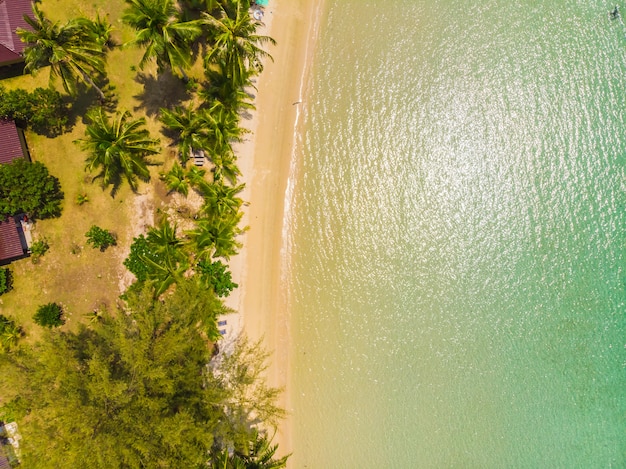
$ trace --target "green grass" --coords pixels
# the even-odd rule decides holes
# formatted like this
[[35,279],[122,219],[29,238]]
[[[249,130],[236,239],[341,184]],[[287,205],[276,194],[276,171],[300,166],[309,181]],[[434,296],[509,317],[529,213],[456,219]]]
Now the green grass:
[[[84,170],[85,154],[73,141],[84,136],[83,116],[88,106],[96,104],[92,91],[72,100],[75,125],[71,132],[52,139],[28,131],[26,137],[32,159],[44,163],[52,174],[60,180],[65,196],[62,216],[56,219],[37,221],[34,239],[46,238],[51,248],[35,266],[29,258],[12,263],[14,286],[12,291],[0,297],[0,313],[17,321],[25,330],[27,341],[36,340],[42,331],[32,318],[39,305],[51,302],[63,304],[66,323],[63,327],[73,329],[78,323],[87,321],[85,315],[100,307],[114,310],[120,293],[120,278],[126,271],[122,264],[131,242],[130,223],[133,216],[135,194],[123,183],[114,197]],[[145,116],[152,136],[161,138],[163,151],[161,155],[153,159],[156,165],[151,168],[152,179],[150,183],[140,185],[138,193],[151,193],[158,208],[166,203],[165,192],[158,178],[163,163],[170,166],[175,154],[162,134],[156,113],[159,107],[181,103],[190,98],[180,80],[168,75],[156,78],[156,66],[151,66],[143,71],[131,69],[138,64],[143,51],[133,47],[123,48],[117,47],[108,54],[107,74],[119,97],[118,110],[128,110],[136,117]],[[113,36],[117,44],[128,41],[134,33],[119,21],[125,4],[121,1],[101,2],[88,5],[76,0],[44,0],[40,8],[53,19],[62,21],[80,13],[92,18],[96,11],[106,14],[116,29]],[[87,245],[85,235],[90,226],[94,224],[115,233],[118,244],[102,252]],[[1,83],[9,89],[18,88],[31,89],[48,86],[48,70],[42,70],[34,77],[28,75],[5,79]],[[189,76],[202,77],[202,66],[197,63]],[[89,201],[79,206],[76,198],[80,194],[86,194]]]

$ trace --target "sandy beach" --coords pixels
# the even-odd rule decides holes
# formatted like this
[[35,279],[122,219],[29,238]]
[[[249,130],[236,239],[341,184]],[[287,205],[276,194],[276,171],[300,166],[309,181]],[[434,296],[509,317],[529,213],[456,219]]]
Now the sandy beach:
[[278,44],[267,48],[274,60],[268,60],[254,90],[256,110],[244,124],[251,132],[237,150],[246,188],[242,196],[249,204],[243,218],[243,225],[249,228],[242,240],[244,247],[239,255],[230,262],[233,278],[240,286],[226,303],[240,313],[229,317],[229,337],[243,330],[252,341],[263,338],[266,349],[272,353],[270,366],[266,372],[269,385],[285,389],[280,404],[289,413],[274,439],[281,455],[291,452],[289,381],[289,313],[286,307],[285,287],[281,283],[284,208],[286,192],[294,150],[294,142],[298,124],[299,105],[305,98],[305,82],[323,9],[323,2],[309,2],[305,0],[271,0],[264,12],[264,27],[260,28],[259,34],[272,36]]

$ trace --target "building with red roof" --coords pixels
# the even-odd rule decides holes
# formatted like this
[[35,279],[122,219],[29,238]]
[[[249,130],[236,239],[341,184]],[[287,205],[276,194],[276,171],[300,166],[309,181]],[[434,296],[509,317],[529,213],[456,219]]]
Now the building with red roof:
[[[0,265],[5,264],[25,256],[28,251],[28,248],[22,227],[21,216],[9,217],[3,221],[0,217]],[[8,164],[18,158],[28,157],[25,141],[22,131],[17,127],[13,121],[5,121],[0,121],[0,164]]]
[[0,66],[11,65],[23,61],[23,52],[26,45],[20,39],[16,32],[17,28],[31,29],[29,24],[24,20],[24,15],[32,15],[31,0],[0,0]]

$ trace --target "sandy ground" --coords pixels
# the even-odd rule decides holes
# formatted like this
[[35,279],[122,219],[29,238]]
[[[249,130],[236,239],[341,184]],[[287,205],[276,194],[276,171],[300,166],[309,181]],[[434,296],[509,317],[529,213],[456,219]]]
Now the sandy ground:
[[277,41],[277,45],[268,48],[275,61],[267,61],[263,72],[256,82],[256,110],[244,124],[251,132],[237,150],[246,188],[242,196],[250,203],[245,212],[243,224],[250,227],[242,240],[245,249],[230,262],[234,280],[241,285],[226,303],[240,313],[228,316],[227,337],[233,337],[242,329],[252,341],[263,337],[265,345],[272,355],[267,374],[268,384],[285,389],[280,405],[290,413],[273,440],[278,444],[281,456],[292,451],[290,424],[292,418],[289,394],[289,312],[287,308],[285,287],[281,282],[284,208],[286,192],[294,150],[294,138],[298,125],[299,103],[305,100],[305,80],[312,57],[320,19],[323,11],[323,1],[291,0],[271,0],[264,12],[263,25],[258,34],[269,35]]

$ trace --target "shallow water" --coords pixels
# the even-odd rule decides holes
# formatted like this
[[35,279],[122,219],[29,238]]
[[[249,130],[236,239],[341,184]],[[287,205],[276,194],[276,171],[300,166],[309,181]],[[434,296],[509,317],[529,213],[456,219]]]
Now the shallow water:
[[626,28],[607,17],[608,6],[600,2],[460,0],[329,0],[328,16],[321,30],[298,147],[288,219],[287,260],[292,332],[293,468],[626,468],[626,297],[625,293],[626,205],[624,164],[626,160]]

